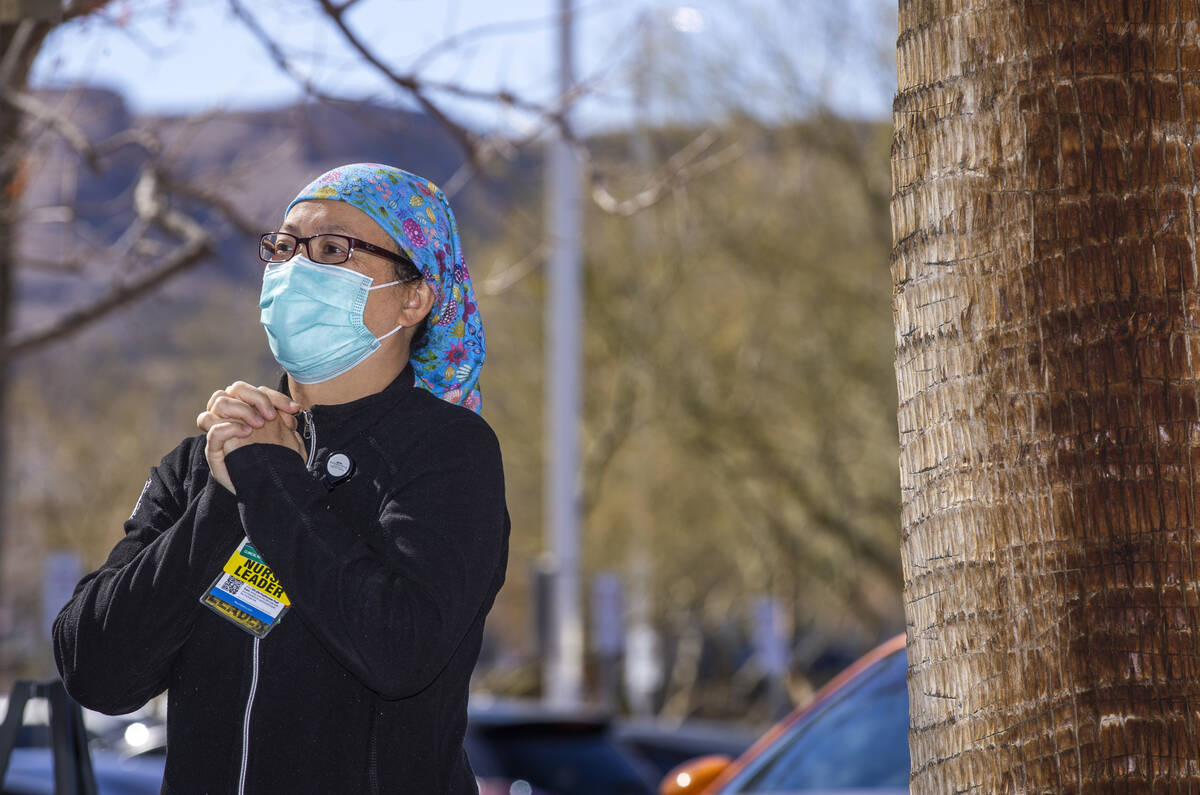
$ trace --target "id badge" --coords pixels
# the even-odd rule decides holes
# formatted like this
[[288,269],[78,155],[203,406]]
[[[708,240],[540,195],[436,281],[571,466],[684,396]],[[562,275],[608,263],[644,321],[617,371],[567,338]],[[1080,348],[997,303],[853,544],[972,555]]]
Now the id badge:
[[262,638],[280,621],[291,605],[281,585],[248,538],[244,538],[223,568],[222,572],[202,597],[200,601],[220,615],[254,636]]

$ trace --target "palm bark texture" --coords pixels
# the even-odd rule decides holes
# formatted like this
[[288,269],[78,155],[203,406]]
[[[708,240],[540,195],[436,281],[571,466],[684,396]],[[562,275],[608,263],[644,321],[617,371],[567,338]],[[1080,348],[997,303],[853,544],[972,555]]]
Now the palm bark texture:
[[1200,279],[1197,268],[1197,176],[1200,168],[1200,7],[1181,0],[900,0],[892,212],[904,571],[910,672],[912,792],[1200,792],[1200,543],[1197,471],[1200,467]]

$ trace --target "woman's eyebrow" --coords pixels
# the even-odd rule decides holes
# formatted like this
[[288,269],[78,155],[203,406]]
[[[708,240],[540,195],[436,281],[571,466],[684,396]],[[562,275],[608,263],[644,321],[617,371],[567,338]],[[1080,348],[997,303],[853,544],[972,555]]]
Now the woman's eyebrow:
[[[335,224],[322,225],[316,234],[327,234],[332,233],[337,234],[341,234],[352,237],[356,236],[354,231],[348,228],[343,225],[334,223]],[[279,228],[279,231],[295,235],[297,234],[297,228],[296,224],[286,223]]]

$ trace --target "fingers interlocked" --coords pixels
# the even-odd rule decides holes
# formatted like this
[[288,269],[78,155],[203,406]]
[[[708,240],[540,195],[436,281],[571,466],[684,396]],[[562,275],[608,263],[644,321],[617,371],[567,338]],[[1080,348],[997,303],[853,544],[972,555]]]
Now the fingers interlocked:
[[218,433],[225,438],[236,436],[247,436],[256,428],[260,428],[268,421],[280,415],[289,429],[296,429],[295,413],[301,408],[286,395],[276,390],[264,386],[255,387],[243,381],[237,381],[225,388],[214,391],[207,404],[206,409],[197,416],[196,422],[199,429],[210,434],[210,444],[212,443],[211,432],[219,426],[228,425]]
[[[303,457],[304,445],[297,432],[296,414],[301,407],[282,392],[266,387],[255,387],[243,381],[238,381],[223,389],[215,391],[210,398],[204,411],[197,416],[197,425],[206,435],[205,454],[213,477],[232,493],[237,494],[224,462],[225,455],[241,443],[233,440],[246,439],[263,429],[267,431],[266,440],[292,447]],[[287,431],[281,438],[277,428],[265,427],[278,418]]]

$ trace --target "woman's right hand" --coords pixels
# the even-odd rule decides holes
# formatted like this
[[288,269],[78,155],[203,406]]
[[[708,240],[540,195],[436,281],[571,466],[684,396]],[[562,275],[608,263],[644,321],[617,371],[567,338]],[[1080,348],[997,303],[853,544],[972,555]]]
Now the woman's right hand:
[[289,429],[294,430],[298,427],[295,415],[301,407],[282,392],[266,387],[255,387],[243,381],[238,381],[223,389],[219,389],[212,394],[204,411],[197,416],[197,427],[206,434],[205,454],[213,477],[231,493],[236,493],[225,465],[225,442],[231,439],[248,437],[267,422],[279,417]]

